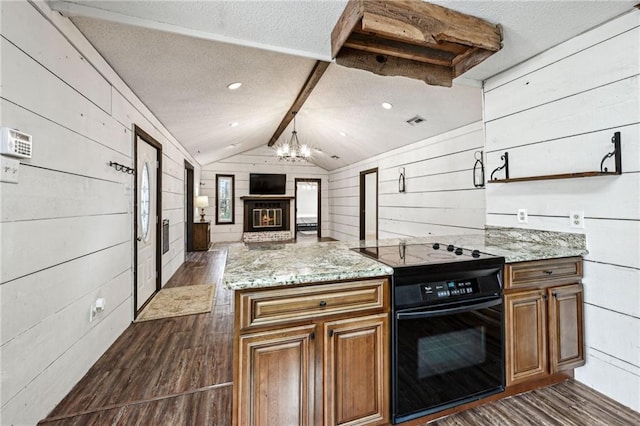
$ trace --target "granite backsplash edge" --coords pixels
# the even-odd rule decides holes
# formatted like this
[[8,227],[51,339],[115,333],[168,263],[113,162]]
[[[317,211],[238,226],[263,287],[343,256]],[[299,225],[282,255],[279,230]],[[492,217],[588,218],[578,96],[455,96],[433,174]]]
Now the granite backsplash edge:
[[534,229],[516,228],[492,226],[485,226],[485,240],[487,245],[500,245],[501,243],[517,241],[543,245],[552,245],[562,247],[587,250],[585,234],[564,232],[550,231]]

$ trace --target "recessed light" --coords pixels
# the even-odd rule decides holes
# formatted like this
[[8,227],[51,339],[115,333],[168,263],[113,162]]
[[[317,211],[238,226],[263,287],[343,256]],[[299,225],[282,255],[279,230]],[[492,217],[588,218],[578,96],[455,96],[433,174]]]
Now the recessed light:
[[381,104],[383,108],[389,110],[393,108],[393,105],[391,103],[387,102],[384,102]]
[[347,133],[343,131],[340,131],[339,134],[344,137],[348,136],[347,135]]
[[237,122],[231,122],[229,125],[229,127],[235,127],[239,125],[239,123]]
[[231,83],[226,87],[230,90],[235,90],[241,87],[242,85],[242,83],[240,82],[234,82],[232,83]]

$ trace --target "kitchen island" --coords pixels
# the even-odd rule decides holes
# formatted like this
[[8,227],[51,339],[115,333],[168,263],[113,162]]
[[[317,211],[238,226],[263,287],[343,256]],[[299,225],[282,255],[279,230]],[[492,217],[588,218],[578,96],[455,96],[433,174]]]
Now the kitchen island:
[[[225,287],[235,290],[234,365],[234,424],[387,424],[389,420],[389,346],[390,278],[394,269],[351,250],[393,245],[404,246],[437,242],[476,249],[505,258],[505,294],[507,385],[512,385],[510,394],[567,377],[566,370],[582,363],[581,255],[585,254],[584,235],[538,232],[487,229],[484,235],[441,236],[377,241],[348,241],[307,244],[273,244],[239,245],[230,247],[224,279]],[[553,363],[547,356],[547,346],[552,344],[551,325],[546,325],[547,309],[565,322],[574,317],[579,326],[573,347],[578,351],[565,361]],[[509,326],[515,320],[533,321],[539,327],[520,337]],[[558,289],[562,298],[557,304],[547,306],[548,295],[558,295]],[[534,363],[516,371],[512,366]],[[529,349],[533,340],[535,353]],[[555,340],[564,344],[558,334]]]
[[235,290],[233,424],[238,425],[267,425],[361,424],[376,425],[388,424],[389,416],[389,320],[390,302],[389,277],[393,272],[392,268],[358,254],[341,242],[310,244],[276,244],[262,243],[245,246],[232,246],[229,251],[225,273],[225,287]]

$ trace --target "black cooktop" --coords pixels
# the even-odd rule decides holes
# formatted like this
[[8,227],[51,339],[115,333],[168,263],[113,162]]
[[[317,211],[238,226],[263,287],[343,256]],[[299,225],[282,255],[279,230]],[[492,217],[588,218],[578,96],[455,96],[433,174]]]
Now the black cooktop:
[[486,259],[496,259],[499,257],[493,255],[481,252],[478,250],[463,248],[455,245],[439,243],[417,244],[412,244],[400,243],[396,245],[379,246],[374,246],[362,248],[354,248],[353,250],[395,268],[409,266],[444,264],[460,262],[471,262]]

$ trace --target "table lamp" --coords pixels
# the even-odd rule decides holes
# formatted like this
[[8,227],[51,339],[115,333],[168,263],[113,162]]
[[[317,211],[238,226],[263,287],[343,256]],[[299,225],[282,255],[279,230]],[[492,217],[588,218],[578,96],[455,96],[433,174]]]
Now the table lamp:
[[200,214],[201,218],[200,221],[203,222],[205,221],[204,216],[205,216],[204,209],[204,208],[209,206],[209,200],[207,196],[197,196],[195,200],[195,206],[199,208],[200,208]]

